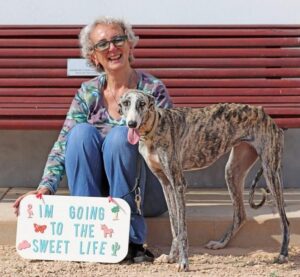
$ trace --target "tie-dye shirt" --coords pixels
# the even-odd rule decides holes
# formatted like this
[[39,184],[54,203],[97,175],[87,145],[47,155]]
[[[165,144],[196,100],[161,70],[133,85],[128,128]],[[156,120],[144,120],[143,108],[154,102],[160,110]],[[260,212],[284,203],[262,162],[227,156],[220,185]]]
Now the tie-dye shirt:
[[[102,91],[106,83],[106,74],[100,74],[100,75],[86,82],[82,83],[81,87],[76,94],[72,102],[61,131],[58,138],[50,152],[39,187],[48,187],[53,195],[55,193],[61,180],[65,173],[65,157],[66,139],[69,132],[76,124],[88,122],[96,127],[102,136],[106,135],[112,127],[117,126],[125,125],[124,119],[116,120],[110,116],[104,104]],[[154,96],[156,100],[156,106],[163,108],[168,108],[173,106],[169,96],[166,88],[162,82],[151,75],[140,71],[137,71],[139,78],[137,89],[141,90]]]

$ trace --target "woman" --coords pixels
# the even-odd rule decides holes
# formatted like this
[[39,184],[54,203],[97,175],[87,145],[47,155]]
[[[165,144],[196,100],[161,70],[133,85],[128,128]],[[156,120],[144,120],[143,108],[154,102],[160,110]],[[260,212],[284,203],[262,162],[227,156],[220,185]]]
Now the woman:
[[[121,20],[110,18],[100,18],[83,28],[80,34],[80,40],[82,56],[99,71],[99,76],[82,84],[73,100],[62,129],[49,155],[41,182],[36,190],[26,194],[54,194],[65,172],[67,176],[70,194],[74,196],[107,196],[107,183],[109,187],[109,195],[113,197],[123,197],[131,207],[130,243],[127,258],[133,262],[153,261],[154,257],[151,252],[143,247],[146,237],[146,228],[144,216],[158,216],[167,210],[161,187],[156,177],[152,174],[139,154],[137,146],[130,145],[127,141],[127,129],[124,121],[120,116],[118,102],[120,97],[129,89],[138,89],[151,94],[155,97],[157,106],[164,108],[172,106],[167,90],[161,81],[148,74],[134,70],[131,65],[133,58],[132,52],[138,40],[134,34],[130,25],[126,24]],[[14,206],[16,214],[21,200],[24,195],[15,200]],[[135,198],[141,196],[141,207],[135,203]],[[138,186],[135,185],[137,175],[139,178]]]

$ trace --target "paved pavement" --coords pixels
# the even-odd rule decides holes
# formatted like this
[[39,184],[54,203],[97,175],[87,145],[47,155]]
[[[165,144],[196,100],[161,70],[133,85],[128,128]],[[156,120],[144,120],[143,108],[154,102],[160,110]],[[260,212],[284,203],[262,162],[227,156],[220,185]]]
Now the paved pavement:
[[[232,220],[232,207],[230,198],[227,190],[221,189],[189,189],[187,193],[187,215],[189,239],[190,246],[202,246],[210,240],[218,239],[229,226]],[[265,206],[258,210],[251,209],[248,204],[248,193],[246,190],[245,195],[245,203],[248,220],[238,233],[236,237],[231,241],[230,245],[234,247],[257,247],[260,249],[271,247],[280,247],[281,239],[280,223],[278,215],[272,203],[266,203]],[[17,220],[13,212],[12,205],[17,197],[30,190],[27,188],[0,188],[0,245],[15,245],[15,240]],[[300,189],[287,189],[285,193],[286,210],[291,226],[291,238],[290,245],[300,245]],[[166,246],[170,245],[171,236],[168,213],[156,218],[147,218],[148,230],[148,245]],[[68,191],[62,189],[57,192],[61,195],[67,195]]]

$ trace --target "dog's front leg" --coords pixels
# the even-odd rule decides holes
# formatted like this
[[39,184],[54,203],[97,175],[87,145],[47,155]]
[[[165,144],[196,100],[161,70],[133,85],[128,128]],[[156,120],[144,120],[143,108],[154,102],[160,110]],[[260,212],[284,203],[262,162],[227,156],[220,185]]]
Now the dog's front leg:
[[166,196],[167,201],[170,215],[170,219],[173,237],[172,245],[168,259],[172,259],[172,263],[176,254],[178,257],[178,271],[188,271],[188,247],[187,228],[185,214],[185,193],[186,185],[182,170],[177,163],[173,163],[170,167],[165,167],[164,169],[166,176],[169,181],[169,185],[164,187],[164,192]]
[[180,177],[182,178],[178,178],[175,183],[174,181],[174,185],[173,190],[174,188],[176,202],[178,223],[178,236],[177,236],[179,252],[179,256],[178,271],[188,271],[189,264],[188,263],[188,239],[186,219],[185,194],[185,190],[186,186],[185,184],[185,180],[183,176]]
[[169,255],[163,254],[155,260],[158,262],[165,263],[175,263],[178,259],[179,254],[178,243],[178,226],[176,208],[176,201],[173,193],[171,187],[171,185],[168,179],[164,173],[160,171],[161,172],[155,172],[155,174],[159,180],[162,186],[164,194],[168,208],[172,237],[172,242],[170,251]]

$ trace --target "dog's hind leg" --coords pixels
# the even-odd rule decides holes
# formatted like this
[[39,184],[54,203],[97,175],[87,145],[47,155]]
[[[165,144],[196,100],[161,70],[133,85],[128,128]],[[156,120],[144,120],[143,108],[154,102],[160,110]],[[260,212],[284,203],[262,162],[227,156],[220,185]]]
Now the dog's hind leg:
[[232,148],[229,159],[226,165],[225,174],[226,181],[230,195],[233,205],[233,222],[229,229],[225,233],[220,240],[216,241],[210,241],[206,246],[207,248],[212,249],[219,249],[225,247],[233,236],[235,235],[240,228],[246,221],[246,216],[245,209],[243,201],[243,195],[245,178],[257,159],[258,156],[256,150],[250,145],[246,143],[242,143]]
[[283,192],[282,178],[280,164],[281,166],[282,148],[280,145],[284,145],[283,144],[272,144],[275,145],[274,149],[270,149],[263,152],[262,157],[262,163],[264,171],[264,176],[271,193],[275,200],[281,220],[282,238],[282,243],[280,253],[278,259],[278,263],[283,263],[288,261],[288,249],[290,233],[289,228],[289,222],[287,218],[284,205]]

